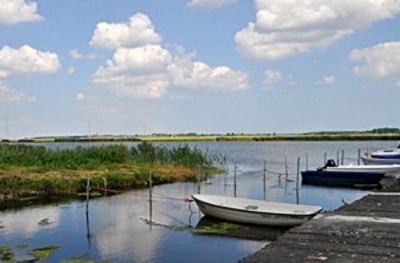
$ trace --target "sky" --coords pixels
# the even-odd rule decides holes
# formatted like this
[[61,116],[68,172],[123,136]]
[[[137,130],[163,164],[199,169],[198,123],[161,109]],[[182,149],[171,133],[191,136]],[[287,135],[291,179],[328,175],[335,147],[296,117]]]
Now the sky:
[[203,134],[250,133],[298,133],[316,131],[361,131],[385,127],[400,128],[398,108],[400,96],[400,0],[157,0],[31,0],[0,0],[0,138],[25,138],[42,136],[168,134],[191,133]]

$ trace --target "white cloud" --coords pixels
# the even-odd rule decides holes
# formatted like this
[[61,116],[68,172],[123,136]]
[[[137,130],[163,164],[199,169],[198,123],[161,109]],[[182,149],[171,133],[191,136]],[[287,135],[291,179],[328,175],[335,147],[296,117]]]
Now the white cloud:
[[188,6],[198,7],[203,8],[213,8],[229,4],[233,3],[237,0],[191,0],[188,4]]
[[168,84],[168,80],[166,74],[166,69],[171,61],[171,56],[169,52],[158,45],[147,45],[135,48],[119,48],[115,53],[112,60],[108,60],[106,66],[98,69],[94,76],[94,83],[105,86],[113,90],[119,94],[134,97],[157,98],[163,95]]
[[53,73],[59,70],[60,66],[58,57],[55,53],[45,52],[40,51],[33,48],[27,45],[25,45],[18,49],[14,49],[10,47],[6,46],[0,49],[0,79],[15,75],[35,73]]
[[321,85],[334,85],[336,82],[336,77],[334,76],[325,76],[320,80],[316,81],[314,84]]
[[[232,91],[248,89],[248,78],[247,74],[237,71],[231,70],[229,67],[223,66],[213,68],[205,63],[197,61],[193,61],[194,54],[186,55],[183,49],[178,47],[178,54],[174,56],[166,49],[159,44],[155,44],[152,42],[159,42],[162,38],[153,30],[154,27],[149,19],[144,14],[139,14],[131,17],[131,29],[135,36],[155,36],[150,38],[143,37],[139,37],[138,41],[134,41],[130,42],[125,39],[125,34],[110,34],[107,41],[99,41],[104,38],[99,36],[101,35],[97,29],[92,39],[92,43],[101,43],[100,47],[115,48],[116,50],[112,59],[107,60],[106,65],[99,68],[93,77],[93,84],[106,88],[119,95],[128,96],[134,98],[161,98],[165,93],[167,88],[172,85],[183,88],[194,88],[212,91]],[[126,28],[126,24],[108,24],[103,23],[102,28]],[[77,57],[79,53],[75,51],[72,54]],[[137,22],[132,23],[133,20],[142,21],[142,23]]]
[[85,55],[80,53],[77,49],[72,49],[74,50],[70,50],[69,55],[74,59],[80,60],[81,59],[88,59],[90,60],[98,58],[96,57],[98,56],[94,53]]
[[52,73],[57,71],[60,67],[58,56],[56,54],[48,52],[42,52],[32,48],[32,47],[25,45],[20,48],[16,49],[6,46],[0,49],[0,99],[4,101],[13,102],[19,102],[24,101],[36,103],[36,98],[25,94],[8,86],[6,82],[7,78],[17,75],[41,73]]
[[252,57],[262,59],[277,59],[294,55],[301,53],[308,52],[315,48],[322,48],[327,46],[358,30],[365,29],[375,22],[386,19],[392,18],[400,12],[400,2],[396,0],[337,0],[333,1],[327,0],[299,1],[287,0],[275,1],[277,0],[256,0],[257,13],[255,22],[250,22],[246,28],[236,33],[235,40],[243,52]]
[[104,48],[108,48],[113,49],[121,47],[132,48],[148,44],[158,44],[161,42],[161,38],[159,34],[155,32],[155,29],[153,25],[148,16],[138,13],[131,17],[129,23],[108,23],[102,22],[97,25],[93,36],[90,42],[90,45],[99,47]]
[[264,79],[263,83],[266,89],[270,89],[275,87],[275,85],[283,80],[283,76],[281,72],[274,70],[266,70],[264,74]]
[[350,59],[353,61],[361,61],[365,63],[364,65],[354,67],[353,70],[355,74],[364,76],[387,77],[393,75],[400,74],[400,42],[390,42],[386,43],[382,43],[372,47],[361,49],[357,49],[353,50],[350,54]]
[[44,18],[37,13],[37,3],[33,2],[29,2],[27,3],[23,0],[0,0],[0,24],[13,24],[23,22],[40,21]]
[[248,83],[248,75],[242,72],[233,70],[226,66],[222,66],[213,68],[205,63],[198,61],[192,61],[192,55],[181,55],[174,58],[174,63],[170,65],[169,69],[172,75],[173,82],[176,86],[201,90],[220,91],[232,91],[245,90],[249,88]]

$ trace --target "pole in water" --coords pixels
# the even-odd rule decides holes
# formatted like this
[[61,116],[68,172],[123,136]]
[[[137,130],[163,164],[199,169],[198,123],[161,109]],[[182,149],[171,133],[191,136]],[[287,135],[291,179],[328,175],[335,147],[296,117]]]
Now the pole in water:
[[298,157],[297,162],[297,178],[296,182],[297,180],[296,185],[296,199],[298,205],[299,203],[299,185],[300,169],[300,157]]
[[300,169],[300,157],[298,157],[297,160],[297,176],[296,185],[296,189],[299,189],[299,185]]
[[152,174],[150,170],[149,175],[149,212],[150,222],[150,226],[151,228],[152,216]]
[[358,149],[358,156],[357,161],[357,165],[360,165],[361,153],[361,149]]
[[238,196],[236,194],[237,187],[236,176],[237,170],[236,161],[234,164],[234,197]]
[[200,167],[198,168],[197,179],[197,194],[200,194],[201,190],[201,178],[200,174],[201,170],[200,172]]
[[264,161],[264,167],[263,182],[264,198],[266,201],[266,161]]

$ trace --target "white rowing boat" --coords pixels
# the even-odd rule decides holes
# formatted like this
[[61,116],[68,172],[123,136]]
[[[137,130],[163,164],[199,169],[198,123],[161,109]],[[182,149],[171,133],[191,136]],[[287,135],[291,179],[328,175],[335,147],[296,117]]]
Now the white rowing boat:
[[271,202],[259,200],[212,195],[196,194],[192,196],[202,213],[208,216],[214,217],[230,221],[242,223],[263,225],[276,226],[294,226],[299,225],[311,219],[323,209],[319,206],[293,204],[289,203]]

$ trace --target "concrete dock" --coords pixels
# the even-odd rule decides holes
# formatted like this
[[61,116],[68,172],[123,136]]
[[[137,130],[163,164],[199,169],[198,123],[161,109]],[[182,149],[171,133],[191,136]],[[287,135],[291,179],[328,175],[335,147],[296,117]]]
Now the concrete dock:
[[380,263],[384,262],[393,263],[400,263],[400,192],[379,192],[368,195],[351,204],[345,205],[334,211],[320,214],[312,220],[298,227],[292,228],[277,240],[256,253],[241,260],[240,263],[258,263],[262,262],[283,263],[323,262],[348,263]]

